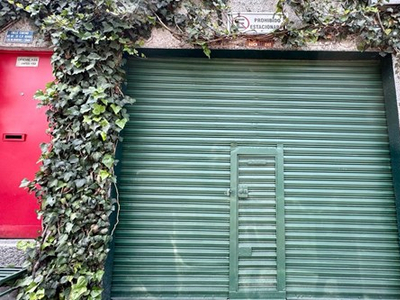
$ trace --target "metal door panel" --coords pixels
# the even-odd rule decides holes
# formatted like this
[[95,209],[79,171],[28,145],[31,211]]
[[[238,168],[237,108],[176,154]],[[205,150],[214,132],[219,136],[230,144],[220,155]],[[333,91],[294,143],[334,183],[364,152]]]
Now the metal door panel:
[[240,147],[233,150],[231,156],[231,180],[230,257],[230,276],[229,297],[233,299],[266,299],[277,298],[284,299],[286,295],[285,290],[285,240],[284,217],[284,197],[283,146],[280,145],[276,148]]

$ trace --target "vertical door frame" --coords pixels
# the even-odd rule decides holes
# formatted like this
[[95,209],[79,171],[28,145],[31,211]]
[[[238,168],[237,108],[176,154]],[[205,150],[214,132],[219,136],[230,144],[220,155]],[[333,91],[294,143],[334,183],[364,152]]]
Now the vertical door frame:
[[399,103],[397,103],[396,90],[394,75],[393,62],[392,55],[388,55],[382,59],[381,64],[382,79],[384,98],[386,112],[386,116],[389,140],[390,155],[392,170],[393,185],[394,189],[396,209],[399,243],[400,245],[400,133],[399,110]]
[[286,254],[285,247],[285,215],[284,192],[284,165],[283,144],[278,144],[276,148],[266,147],[240,147],[236,148],[231,151],[231,157],[230,172],[231,176],[230,195],[230,255],[229,278],[229,297],[232,299],[240,299],[246,296],[238,290],[238,280],[239,276],[238,271],[239,268],[238,263],[239,252],[238,245],[238,197],[238,187],[239,167],[238,163],[240,154],[253,155],[263,155],[270,156],[275,158],[276,200],[276,245],[277,267],[277,284],[276,291],[262,290],[255,292],[248,292],[253,298],[262,299],[266,297],[282,299],[286,298],[286,269],[285,258]]

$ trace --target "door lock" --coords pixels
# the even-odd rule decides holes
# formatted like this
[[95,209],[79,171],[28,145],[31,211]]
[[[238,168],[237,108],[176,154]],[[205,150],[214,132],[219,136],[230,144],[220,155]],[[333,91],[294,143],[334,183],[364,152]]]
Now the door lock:
[[246,185],[239,185],[238,188],[238,198],[248,198],[249,195],[248,188]]

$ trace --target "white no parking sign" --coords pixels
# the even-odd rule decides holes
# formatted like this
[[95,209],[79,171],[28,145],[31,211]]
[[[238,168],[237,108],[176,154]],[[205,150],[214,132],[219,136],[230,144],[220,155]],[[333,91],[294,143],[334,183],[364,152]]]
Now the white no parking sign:
[[235,12],[231,14],[231,24],[235,24],[238,28],[241,33],[252,34],[264,34],[269,33],[277,29],[279,29],[283,21],[283,16],[280,14],[269,12],[262,12],[258,13],[248,12]]

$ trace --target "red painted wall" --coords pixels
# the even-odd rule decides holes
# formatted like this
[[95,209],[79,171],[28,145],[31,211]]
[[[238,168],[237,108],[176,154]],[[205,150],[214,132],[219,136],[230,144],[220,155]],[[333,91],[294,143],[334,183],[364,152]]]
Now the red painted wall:
[[[46,83],[53,80],[50,62],[51,53],[21,52],[0,52],[0,186],[0,238],[32,238],[37,236],[41,227],[40,220],[37,219],[36,212],[38,205],[36,198],[26,190],[18,187],[23,178],[33,179],[34,175],[39,169],[37,162],[41,153],[39,144],[49,141],[49,137],[45,132],[47,128],[47,121],[44,108],[37,109],[38,101],[33,99],[34,93],[39,89],[44,89]],[[16,67],[17,57],[39,57],[38,67]]]

